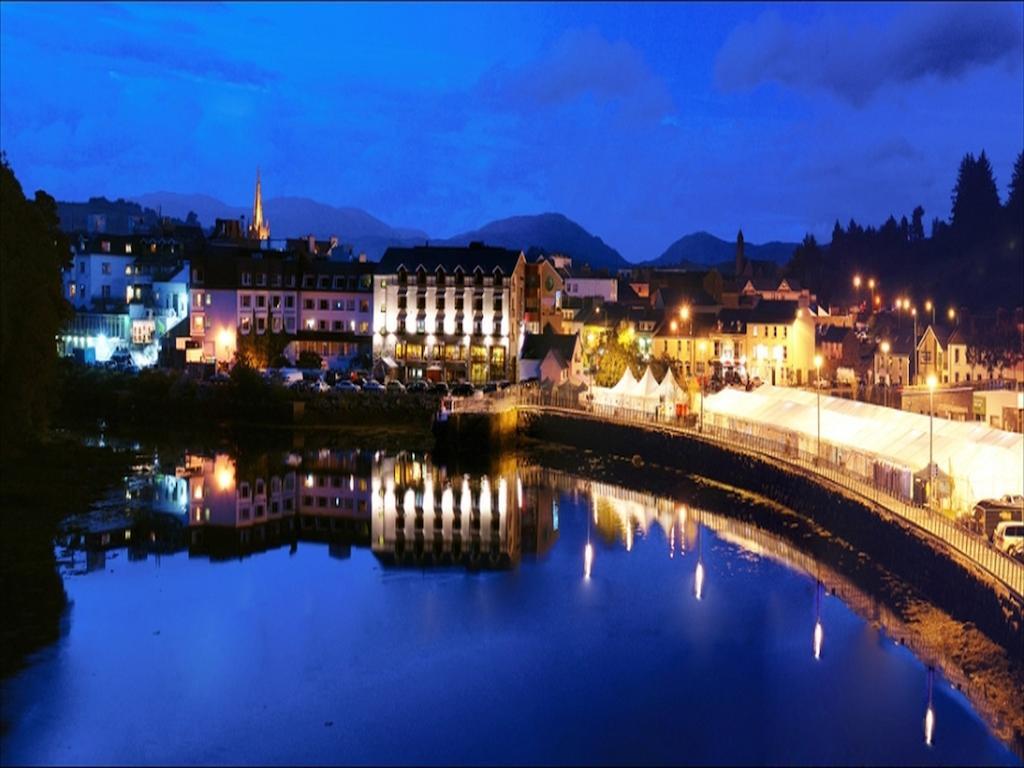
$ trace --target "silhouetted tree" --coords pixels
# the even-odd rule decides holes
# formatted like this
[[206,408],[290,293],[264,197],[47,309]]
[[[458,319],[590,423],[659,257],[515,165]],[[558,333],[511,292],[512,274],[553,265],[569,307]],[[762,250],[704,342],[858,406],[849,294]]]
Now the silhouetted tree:
[[1000,206],[998,192],[991,165],[983,150],[977,160],[969,152],[961,161],[956,184],[953,191],[952,224],[954,232],[962,242],[980,242],[993,236],[999,216]]
[[55,200],[40,189],[32,200],[27,199],[4,155],[0,155],[0,269],[3,275],[0,284],[0,368],[2,372],[3,451],[42,434],[47,426],[55,398],[56,336],[70,314],[70,306],[63,297],[60,268],[69,261],[69,243],[60,230]]
[[919,205],[913,210],[910,233],[910,239],[915,242],[923,240],[925,236],[923,225],[923,217],[925,212],[922,206]]

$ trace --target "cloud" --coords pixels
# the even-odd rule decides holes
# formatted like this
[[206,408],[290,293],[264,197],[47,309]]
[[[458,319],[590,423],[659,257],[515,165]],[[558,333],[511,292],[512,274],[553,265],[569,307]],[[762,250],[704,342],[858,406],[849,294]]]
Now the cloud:
[[911,4],[887,21],[852,25],[832,14],[803,25],[784,22],[776,12],[765,12],[752,23],[740,25],[729,36],[717,56],[715,70],[717,86],[726,90],[746,90],[771,81],[799,90],[827,90],[850,104],[861,107],[886,85],[905,85],[929,77],[951,81],[976,68],[1000,63],[1019,69],[1024,45],[1020,12],[1014,4],[957,4]]
[[519,68],[496,67],[484,76],[479,85],[478,94],[499,109],[542,111],[573,103],[588,97],[603,105],[614,104],[622,106],[626,112],[660,121],[674,111],[673,101],[663,80],[650,69],[640,53],[626,41],[610,41],[594,28],[568,30],[551,48]]

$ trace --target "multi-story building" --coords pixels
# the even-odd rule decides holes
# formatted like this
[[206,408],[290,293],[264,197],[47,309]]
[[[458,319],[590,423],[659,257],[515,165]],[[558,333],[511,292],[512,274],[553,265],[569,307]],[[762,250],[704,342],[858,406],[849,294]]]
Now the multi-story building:
[[139,367],[157,363],[160,339],[185,319],[188,313],[188,257],[183,243],[172,237],[103,235],[72,237],[71,261],[62,273],[63,293],[76,311],[61,333],[60,342],[64,354],[76,354],[75,350],[84,350],[83,357],[91,361],[104,362],[117,350],[128,352]]
[[615,303],[618,299],[618,280],[616,276],[610,274],[605,270],[592,270],[585,266],[580,268],[565,267],[565,286],[566,292],[569,296],[581,298],[596,297],[606,302]]
[[348,369],[356,360],[362,360],[362,365],[369,366],[372,347],[374,264],[363,261],[337,262],[314,260],[302,264],[298,334],[294,346],[294,358],[306,350],[322,357],[329,368]]
[[814,374],[815,337],[813,320],[809,312],[795,301],[760,300],[751,308],[723,309],[718,315],[718,329],[711,334],[712,354],[724,365],[742,363],[750,377],[758,377],[766,383],[783,386],[790,385],[800,386],[811,381]]
[[298,323],[298,261],[294,254],[255,247],[247,243],[210,243],[202,255],[192,262],[190,295],[191,321],[189,338],[183,341],[186,347],[186,362],[231,365],[238,347],[238,336],[261,336],[265,334],[285,334],[294,337]]
[[549,324],[555,332],[560,332],[562,323],[562,299],[565,288],[565,282],[562,274],[550,259],[542,258],[532,262],[527,262],[525,266],[524,311],[524,326],[527,333],[540,333]]
[[451,381],[465,379],[478,383],[490,380],[514,380],[523,324],[525,257],[522,252],[475,243],[467,247],[437,247],[389,248],[378,264],[373,296],[373,354],[375,371],[407,381],[422,378]]
[[938,383],[949,383],[950,377],[947,356],[947,349],[953,330],[943,325],[929,325],[926,329],[917,343],[916,348],[917,361],[915,377],[915,384],[925,384],[930,376],[934,375]]

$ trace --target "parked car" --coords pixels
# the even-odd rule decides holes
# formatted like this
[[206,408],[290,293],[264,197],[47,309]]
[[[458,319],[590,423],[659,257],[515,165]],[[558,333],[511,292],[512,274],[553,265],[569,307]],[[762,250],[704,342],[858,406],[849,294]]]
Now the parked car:
[[1024,547],[1024,522],[1014,521],[1004,521],[999,523],[996,527],[993,539],[993,543],[998,550],[1009,554],[1013,554]]
[[370,392],[381,393],[385,392],[385,386],[379,382],[373,379],[370,379],[364,384],[362,388],[364,392]]
[[495,393],[498,389],[498,384],[495,382],[486,382],[481,389],[483,394],[488,394]]
[[387,392],[396,393],[402,393],[406,392],[406,387],[399,381],[395,380],[391,380],[386,383],[385,387]]
[[343,392],[357,392],[361,391],[361,387],[349,380],[341,379],[335,383],[334,388],[336,391]]
[[431,390],[430,385],[426,380],[418,379],[407,385],[406,390],[411,393],[425,393]]
[[429,391],[434,394],[444,397],[450,395],[450,388],[446,382],[434,382]]
[[474,386],[468,382],[460,382],[453,387],[451,391],[451,395],[458,397],[472,397],[476,391]]

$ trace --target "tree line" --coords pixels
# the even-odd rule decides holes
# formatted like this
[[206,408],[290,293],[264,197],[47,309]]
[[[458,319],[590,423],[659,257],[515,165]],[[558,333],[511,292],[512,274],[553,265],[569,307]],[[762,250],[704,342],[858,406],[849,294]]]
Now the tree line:
[[977,157],[968,152],[962,159],[952,193],[950,218],[933,217],[928,237],[925,232],[925,209],[919,205],[898,220],[892,214],[880,227],[864,226],[851,219],[845,228],[837,219],[830,244],[820,245],[810,233],[796,249],[785,270],[817,293],[820,303],[844,302],[854,297],[853,274],[877,278],[884,305],[901,295],[915,298],[920,313],[926,296],[940,302],[939,306],[967,306],[979,312],[1000,307],[1012,310],[1024,303],[1024,153],[1017,155],[1005,202],[1000,201],[997,183],[988,157],[983,149]]

